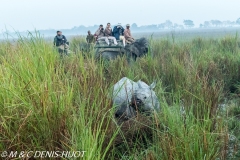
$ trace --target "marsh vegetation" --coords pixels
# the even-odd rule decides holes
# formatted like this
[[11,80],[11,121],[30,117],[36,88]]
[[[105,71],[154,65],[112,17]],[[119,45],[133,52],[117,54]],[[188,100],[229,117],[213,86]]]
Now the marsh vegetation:
[[[151,49],[146,57],[140,58],[133,64],[129,65],[124,57],[110,62],[107,68],[101,63],[96,62],[93,57],[94,50],[84,54],[80,51],[78,45],[85,39],[77,37],[73,37],[70,42],[70,48],[76,53],[71,55],[61,58],[53,48],[52,43],[47,42],[44,38],[38,35],[29,34],[28,37],[19,37],[14,43],[6,39],[0,43],[0,151],[7,150],[86,150],[84,159],[140,159],[153,160],[157,159],[168,160],[198,160],[202,159],[211,160],[233,158],[239,159],[240,155],[239,149],[240,131],[240,103],[239,99],[240,87],[240,40],[238,35],[219,38],[209,38],[195,37],[189,38],[185,41],[177,41],[174,37],[153,39],[149,37]],[[133,80],[141,80],[149,84],[157,79],[155,91],[161,105],[161,114],[155,115],[151,122],[142,120],[141,117],[132,120],[135,126],[134,133],[130,133],[115,124],[113,118],[114,109],[111,100],[111,94],[112,86],[123,77],[127,77]],[[183,114],[181,107],[185,109]],[[233,141],[230,137],[234,137]]]

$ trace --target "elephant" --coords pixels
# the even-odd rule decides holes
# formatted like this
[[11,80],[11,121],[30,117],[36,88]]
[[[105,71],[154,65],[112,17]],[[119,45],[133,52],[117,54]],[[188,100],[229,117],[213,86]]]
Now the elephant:
[[136,117],[137,113],[138,112],[143,114],[150,115],[154,112],[160,112],[160,103],[158,99],[158,98],[153,90],[154,89],[156,84],[155,82],[150,85],[151,86],[148,85],[144,82],[140,80],[137,82],[135,82],[126,77],[124,77],[114,85],[113,94],[113,99],[112,97],[113,104],[116,108],[115,113],[115,115],[114,115],[120,125],[123,122],[133,118]]
[[147,39],[143,37],[143,38],[138,39],[134,42],[130,44],[127,44],[124,48],[124,46],[120,44],[117,46],[111,47],[113,46],[104,46],[97,44],[95,46],[96,49],[95,54],[95,58],[98,59],[100,58],[107,61],[116,59],[119,55],[121,57],[125,55],[126,55],[128,62],[133,61],[131,60],[136,61],[137,57],[141,57],[147,54],[148,53],[149,43]]

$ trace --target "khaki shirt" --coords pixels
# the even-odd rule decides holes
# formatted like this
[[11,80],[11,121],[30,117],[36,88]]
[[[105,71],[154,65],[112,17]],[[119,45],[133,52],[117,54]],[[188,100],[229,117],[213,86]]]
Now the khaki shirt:
[[87,43],[94,43],[95,42],[95,38],[94,35],[90,34],[91,35],[87,35],[86,39]]
[[103,30],[100,30],[100,27],[96,32],[95,34],[99,37],[98,38],[104,37],[105,35]]
[[125,29],[124,31],[124,35],[125,39],[132,38],[131,32],[130,29]]
[[104,32],[105,34],[105,36],[112,36],[112,29],[110,28],[105,28]]

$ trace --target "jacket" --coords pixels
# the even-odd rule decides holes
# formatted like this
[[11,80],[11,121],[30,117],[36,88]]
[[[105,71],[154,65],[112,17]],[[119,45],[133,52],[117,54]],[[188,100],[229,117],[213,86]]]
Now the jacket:
[[95,35],[99,38],[100,38],[105,36],[103,27],[101,31],[100,28],[95,32]]
[[125,29],[124,31],[124,35],[125,39],[132,38],[131,31],[130,29]]
[[111,29],[105,28],[104,32],[105,34],[105,36],[112,36],[112,29],[110,28]]
[[121,25],[118,29],[118,26],[115,26],[113,30],[113,36],[118,40],[121,38],[119,37],[124,35],[124,29]]
[[60,36],[56,35],[54,39],[54,45],[56,46],[60,46],[66,43],[67,41],[66,37],[63,35]]

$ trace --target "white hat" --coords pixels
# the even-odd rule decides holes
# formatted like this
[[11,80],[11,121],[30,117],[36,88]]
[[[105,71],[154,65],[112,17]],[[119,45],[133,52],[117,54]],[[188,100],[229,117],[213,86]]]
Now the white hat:
[[125,25],[128,27],[129,26],[130,28],[130,24]]

